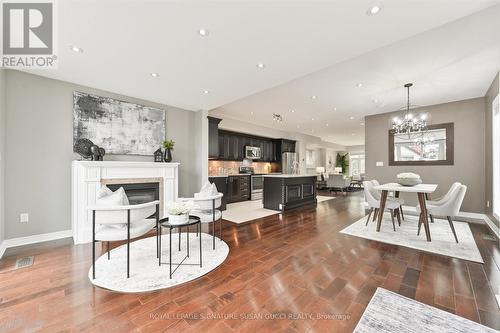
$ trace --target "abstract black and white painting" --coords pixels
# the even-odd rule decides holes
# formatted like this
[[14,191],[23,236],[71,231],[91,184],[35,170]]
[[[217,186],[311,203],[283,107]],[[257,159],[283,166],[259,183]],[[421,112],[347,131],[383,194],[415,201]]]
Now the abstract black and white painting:
[[114,99],[74,91],[73,96],[73,137],[74,143],[81,138],[88,138],[97,145],[104,148],[107,154],[153,155],[165,139],[165,111],[157,108],[139,105]]

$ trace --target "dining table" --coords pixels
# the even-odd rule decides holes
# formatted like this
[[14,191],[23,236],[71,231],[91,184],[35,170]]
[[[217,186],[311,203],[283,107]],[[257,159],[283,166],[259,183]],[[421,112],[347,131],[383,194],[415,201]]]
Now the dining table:
[[435,191],[438,185],[436,184],[420,184],[412,186],[404,186],[397,183],[389,183],[380,185],[374,187],[374,189],[381,191],[380,206],[379,211],[382,212],[378,214],[377,227],[377,232],[381,231],[380,230],[387,198],[389,192],[394,192],[394,197],[399,197],[400,192],[411,193],[416,193],[418,198],[421,214],[420,212],[419,225],[420,226],[421,222],[424,226],[427,241],[431,242],[431,237],[429,225],[427,209],[426,205],[426,201],[429,195]]

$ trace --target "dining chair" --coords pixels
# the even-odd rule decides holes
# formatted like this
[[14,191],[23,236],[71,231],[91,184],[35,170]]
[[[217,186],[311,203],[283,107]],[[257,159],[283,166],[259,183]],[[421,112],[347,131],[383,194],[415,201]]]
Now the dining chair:
[[[400,206],[399,209],[402,221],[403,220],[405,219],[404,216],[403,209],[402,207],[404,203],[404,199],[400,198],[397,198],[393,196],[388,196],[387,200],[391,200],[399,202]],[[381,196],[380,191],[375,190],[374,196],[375,194],[376,199],[380,201]],[[373,185],[373,187],[381,185],[380,184],[377,179],[372,179],[371,182]]]
[[[433,200],[426,200],[426,203],[430,205],[439,205],[447,201],[450,197],[453,192],[457,187],[461,185],[461,183],[460,182],[457,182],[453,183],[447,193],[443,196]],[[432,223],[434,223],[434,218],[432,214],[429,214],[430,218]]]
[[[114,241],[127,241],[127,278],[130,278],[130,240],[143,236],[156,227],[157,231],[157,257],[159,256],[158,237],[159,209],[159,200],[141,204],[114,206],[105,206],[97,205],[87,207],[92,213],[92,257],[93,263],[92,270],[92,276],[95,280],[95,243],[99,241],[104,242],[108,242],[107,250],[108,260],[110,259],[109,242]],[[155,219],[150,218],[154,213]]]
[[[431,205],[426,203],[426,207],[429,214],[436,216],[446,216],[455,239],[458,244],[458,239],[456,233],[453,223],[453,217],[457,216],[459,212],[465,196],[467,188],[467,186],[463,185],[457,185],[454,189],[446,201],[442,201],[439,205]],[[420,218],[419,223],[417,235],[419,235],[421,230],[422,218]],[[420,207],[417,206],[417,213],[421,214]]]
[[[372,212],[374,212],[373,220],[375,220],[377,214],[384,214],[380,210],[380,201],[374,197],[374,194],[378,192],[374,187],[371,181],[365,181],[363,183],[365,198],[367,203],[370,208],[370,212],[366,221],[365,226],[368,225]],[[394,231],[396,231],[395,227],[395,223],[394,216],[396,215],[398,219],[398,224],[401,225],[400,214],[400,205],[398,201],[390,200],[386,201],[385,209],[389,210],[391,215],[392,222]]]

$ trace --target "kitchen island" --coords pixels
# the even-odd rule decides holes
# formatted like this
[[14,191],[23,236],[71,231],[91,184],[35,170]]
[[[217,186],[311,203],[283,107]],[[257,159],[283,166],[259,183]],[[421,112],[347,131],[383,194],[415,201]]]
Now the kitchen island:
[[283,211],[307,205],[317,205],[316,192],[316,175],[306,175],[282,174],[280,175],[264,175],[264,179],[263,202],[264,208],[279,211]]

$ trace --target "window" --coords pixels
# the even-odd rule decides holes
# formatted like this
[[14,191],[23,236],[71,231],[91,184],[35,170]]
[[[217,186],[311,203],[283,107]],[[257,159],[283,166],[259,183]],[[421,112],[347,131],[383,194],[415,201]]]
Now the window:
[[365,157],[364,153],[352,153],[348,156],[350,156],[349,167],[349,175],[351,176],[356,175],[360,175],[365,173]]
[[493,207],[493,213],[496,218],[500,220],[500,115],[499,96],[497,96],[493,102],[492,108],[493,112],[493,118],[492,116],[493,124],[492,138],[493,146]]
[[311,149],[307,149],[306,152],[306,167],[313,168],[311,167],[316,167],[316,151]]

